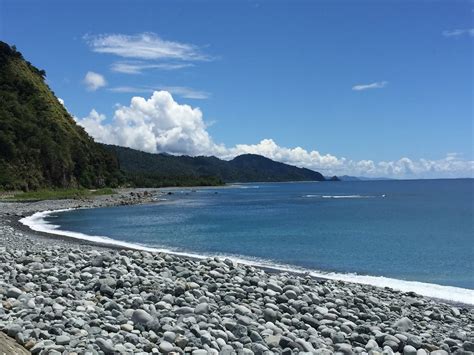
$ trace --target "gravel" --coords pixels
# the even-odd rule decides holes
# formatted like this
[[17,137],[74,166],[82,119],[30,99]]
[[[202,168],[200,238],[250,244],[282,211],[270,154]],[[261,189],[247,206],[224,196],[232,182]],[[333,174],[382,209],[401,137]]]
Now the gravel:
[[15,223],[21,216],[42,210],[76,207],[90,207],[151,201],[151,195],[127,191],[113,197],[103,197],[89,201],[46,201],[34,203],[0,203],[0,330],[34,354],[128,354],[132,353],[195,354],[311,354],[352,353],[421,355],[428,354],[474,354],[474,312],[472,308],[447,304],[411,293],[404,293],[390,289],[330,280],[323,280],[301,275],[268,272],[249,265],[240,265],[228,259],[212,258],[199,260],[158,253],[112,248],[29,232]]

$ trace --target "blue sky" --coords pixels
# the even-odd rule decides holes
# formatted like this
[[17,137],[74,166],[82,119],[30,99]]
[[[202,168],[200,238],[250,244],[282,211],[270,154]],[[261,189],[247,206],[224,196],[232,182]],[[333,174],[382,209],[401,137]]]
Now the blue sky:
[[[98,140],[150,151],[166,150],[179,154],[212,154],[227,158],[246,152],[259,153],[281,161],[312,168],[327,173],[403,177],[438,177],[473,176],[473,83],[474,3],[467,1],[79,1],[0,1],[0,39],[15,45],[35,66],[46,70],[49,85],[79,122]],[[153,90],[165,90],[173,96],[154,95]],[[143,97],[143,101],[131,102],[133,96]]]

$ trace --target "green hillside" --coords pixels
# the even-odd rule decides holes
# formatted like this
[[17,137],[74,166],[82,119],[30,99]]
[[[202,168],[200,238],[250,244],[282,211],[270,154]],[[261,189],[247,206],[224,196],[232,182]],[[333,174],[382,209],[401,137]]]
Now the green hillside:
[[0,188],[29,190],[44,187],[85,187],[89,188],[118,185],[121,175],[115,157],[99,145],[76,123],[45,82],[45,72],[36,68],[24,59],[21,53],[4,42],[0,42]]
[[13,190],[34,190],[44,188],[85,188],[112,187],[125,184],[141,187],[219,185],[225,182],[286,181],[325,181],[324,176],[311,170],[276,162],[261,156],[248,154],[237,157],[230,161],[221,160],[215,157],[202,157],[176,156],[165,154],[151,154],[127,148],[100,144],[95,142],[74,120],[47,85],[45,81],[45,72],[38,69],[24,59],[21,53],[4,42],[0,42],[0,189]]
[[262,156],[253,154],[245,154],[236,157],[228,163],[238,174],[227,178],[232,181],[243,181],[247,182],[256,181],[325,181],[326,179],[318,172],[305,168],[300,168],[272,160]]

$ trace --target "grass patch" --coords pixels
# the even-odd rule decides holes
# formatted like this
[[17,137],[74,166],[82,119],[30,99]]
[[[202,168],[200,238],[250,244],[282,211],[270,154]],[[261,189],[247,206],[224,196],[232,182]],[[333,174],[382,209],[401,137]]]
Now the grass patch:
[[116,192],[114,189],[110,188],[102,188],[100,189],[92,190],[88,190],[92,196],[109,195],[116,194]]
[[27,192],[16,193],[11,196],[5,198],[10,201],[32,201],[45,200],[68,199],[78,199],[90,197],[94,196],[107,195],[115,194],[116,193],[113,189],[109,188],[104,188],[95,190],[81,189],[45,189]]

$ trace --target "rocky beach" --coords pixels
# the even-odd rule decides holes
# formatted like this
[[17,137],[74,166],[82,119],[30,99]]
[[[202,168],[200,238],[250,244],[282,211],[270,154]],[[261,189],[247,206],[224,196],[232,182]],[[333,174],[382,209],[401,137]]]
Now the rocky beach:
[[31,231],[17,222],[21,218],[39,211],[72,208],[85,208],[140,203],[152,203],[158,194],[168,193],[155,190],[122,190],[119,194],[84,200],[63,200],[32,202],[0,202],[0,329],[4,333],[0,338],[0,353],[67,354],[146,354],[150,353],[177,354],[350,354],[355,353],[384,354],[401,353],[409,355],[473,354],[474,350],[474,310],[468,306],[452,304],[390,289],[337,281],[316,279],[309,276],[267,271],[248,265],[239,264],[229,259],[210,258],[199,260],[174,255],[111,247]]

